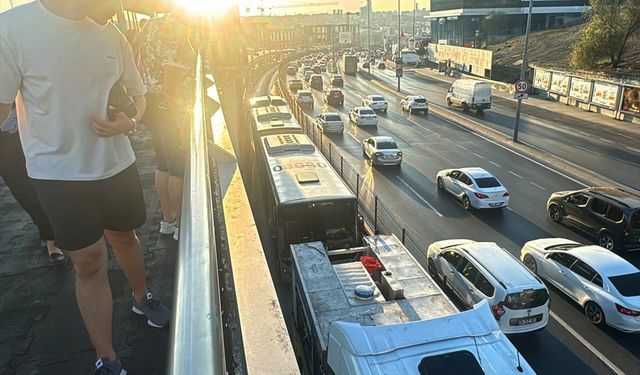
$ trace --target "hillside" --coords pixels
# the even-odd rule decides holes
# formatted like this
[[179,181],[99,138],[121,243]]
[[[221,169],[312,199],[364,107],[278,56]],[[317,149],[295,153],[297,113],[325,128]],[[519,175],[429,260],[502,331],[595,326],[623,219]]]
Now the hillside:
[[[569,64],[571,45],[580,35],[581,25],[568,28],[550,30],[532,33],[530,37],[529,48],[529,64],[553,68],[570,69]],[[513,75],[513,70],[519,71],[522,58],[524,36],[511,39],[499,44],[488,46],[493,52],[494,71],[509,75]],[[628,46],[628,52],[619,68],[613,71],[608,65],[606,60],[595,70],[601,74],[619,75],[623,74],[640,75],[640,38],[635,38]]]

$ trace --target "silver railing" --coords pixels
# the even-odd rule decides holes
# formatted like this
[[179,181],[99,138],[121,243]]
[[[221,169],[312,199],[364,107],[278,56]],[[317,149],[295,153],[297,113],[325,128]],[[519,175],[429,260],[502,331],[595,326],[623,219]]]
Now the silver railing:
[[196,68],[195,103],[193,113],[193,122],[190,130],[188,159],[184,182],[179,241],[171,329],[171,340],[167,373],[173,375],[205,374],[221,375],[226,373],[221,306],[215,231],[208,151],[207,122],[205,116],[204,90],[201,58],[199,55]]

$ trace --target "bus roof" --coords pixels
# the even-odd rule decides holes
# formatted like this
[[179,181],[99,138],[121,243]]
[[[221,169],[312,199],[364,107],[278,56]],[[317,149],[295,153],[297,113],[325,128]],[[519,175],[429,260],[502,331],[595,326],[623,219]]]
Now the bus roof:
[[268,173],[277,206],[301,203],[321,202],[341,200],[356,200],[354,196],[328,162],[316,148],[309,138],[303,134],[280,134],[261,137],[261,146],[269,169]]
[[253,119],[253,131],[259,136],[264,136],[273,134],[294,133],[302,133],[302,128],[289,111],[280,107],[272,106],[267,107],[253,108],[251,111]]

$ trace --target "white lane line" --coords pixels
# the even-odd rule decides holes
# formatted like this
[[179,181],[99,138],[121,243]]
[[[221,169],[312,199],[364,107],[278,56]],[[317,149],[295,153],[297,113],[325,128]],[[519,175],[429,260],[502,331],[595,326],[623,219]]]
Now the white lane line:
[[456,146],[460,148],[468,151],[468,149],[466,147],[459,144],[456,144]]
[[397,176],[398,180],[403,184],[424,203],[430,207],[439,217],[443,217],[443,215],[432,205],[424,198],[414,189],[406,182],[401,178],[402,177]]
[[480,158],[484,159],[484,156],[481,155],[477,153],[473,152],[473,154]]
[[579,133],[587,136],[591,136],[593,135],[589,133],[581,130],[577,130]]
[[508,170],[508,174],[509,173],[519,178],[523,179],[523,177],[510,170]]
[[499,168],[500,168],[502,167],[498,164],[492,161],[490,161],[488,162]]
[[506,209],[510,211],[514,212],[514,211],[511,207],[507,206]]
[[568,324],[557,315],[554,311],[550,311],[550,316],[554,319],[583,345],[589,350],[605,365],[615,374],[620,375],[624,375],[625,373],[608,359],[604,354],[599,351],[592,345],[583,337]]
[[435,132],[432,130],[425,127],[424,127],[418,123],[408,118],[406,118],[406,120],[412,123],[417,126],[418,126],[424,130],[435,135],[441,136],[440,135],[440,134]]
[[627,145],[626,149],[640,153],[640,149],[628,146]]
[[633,139],[633,138],[621,133],[617,132],[612,132],[615,134],[621,137],[629,139]]
[[593,152],[593,151],[579,145],[574,145],[575,148],[591,153]]
[[547,189],[535,183],[530,181],[530,185],[531,184],[539,188],[544,191],[548,190]]
[[608,139],[602,138],[599,139],[602,141],[608,143],[614,143],[614,142]]

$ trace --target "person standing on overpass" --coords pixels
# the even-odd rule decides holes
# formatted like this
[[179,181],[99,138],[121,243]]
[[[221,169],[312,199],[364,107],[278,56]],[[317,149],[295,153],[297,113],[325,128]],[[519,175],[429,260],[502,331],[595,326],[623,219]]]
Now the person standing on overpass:
[[[95,372],[101,374],[125,374],[116,358],[112,341],[112,297],[107,274],[107,251],[105,237],[111,244],[117,260],[132,288],[132,311],[146,316],[148,323],[157,328],[168,324],[170,311],[152,296],[147,286],[141,245],[134,231],[146,221],[145,203],[132,147],[126,134],[136,129],[136,123],[145,111],[145,88],[135,66],[130,45],[113,24],[100,25],[87,17],[107,7],[112,15],[120,4],[119,0],[39,0],[17,7],[0,15],[0,119],[5,120],[11,111],[11,104],[16,98],[19,132],[26,158],[26,167],[42,206],[51,223],[58,247],[69,252],[76,271],[76,296],[79,309],[98,359]],[[116,113],[113,121],[108,120],[107,109],[111,89],[120,80],[134,100],[138,112],[133,119],[121,112]]]

